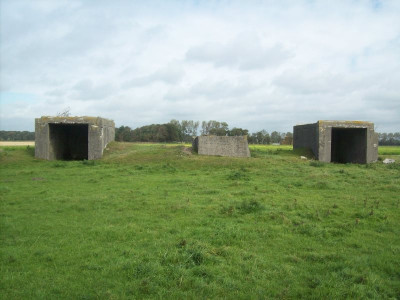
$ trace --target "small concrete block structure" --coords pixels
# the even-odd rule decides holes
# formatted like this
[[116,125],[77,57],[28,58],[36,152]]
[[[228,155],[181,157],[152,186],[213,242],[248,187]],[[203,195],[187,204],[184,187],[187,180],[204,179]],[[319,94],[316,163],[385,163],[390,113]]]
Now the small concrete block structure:
[[115,136],[115,126],[114,121],[98,117],[48,117],[45,116],[35,119],[35,157],[50,160],[91,160],[101,158],[103,154],[104,149],[108,143],[114,140]]
[[317,159],[323,162],[352,163],[368,163],[376,161],[378,157],[378,136],[374,131],[374,124],[370,122],[358,121],[320,121],[311,124],[299,125],[293,127],[293,149],[303,148],[307,148],[311,149]]
[[247,136],[199,136],[195,138],[192,144],[193,149],[201,155],[231,156],[232,157],[250,157],[250,152],[248,147]]

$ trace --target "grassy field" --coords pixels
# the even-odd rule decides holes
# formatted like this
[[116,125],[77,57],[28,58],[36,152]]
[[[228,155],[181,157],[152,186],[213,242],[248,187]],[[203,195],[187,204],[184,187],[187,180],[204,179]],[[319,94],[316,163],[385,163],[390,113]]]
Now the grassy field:
[[400,146],[380,146],[378,149],[379,156],[380,155],[395,155],[400,156]]
[[250,146],[253,158],[245,159],[191,155],[177,145],[113,143],[101,161],[45,161],[34,159],[32,147],[0,147],[1,246],[1,276],[0,299],[36,298],[45,299],[109,299],[140,298],[192,299],[197,298],[256,299],[272,298],[283,299],[400,298],[400,147],[380,147],[380,158],[394,157],[397,164],[385,165],[380,162],[368,165],[330,164],[303,160],[288,146]]

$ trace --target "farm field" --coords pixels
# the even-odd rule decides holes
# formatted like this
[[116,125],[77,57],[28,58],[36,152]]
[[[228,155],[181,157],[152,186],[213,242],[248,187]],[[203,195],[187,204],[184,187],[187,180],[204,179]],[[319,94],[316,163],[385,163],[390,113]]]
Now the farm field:
[[142,144],[112,142],[101,161],[46,161],[35,159],[33,146],[0,147],[1,255],[0,299],[38,298],[43,299],[114,299],[137,298],[195,299],[200,298],[251,299],[389,298],[400,299],[400,147],[379,147],[380,160],[387,157],[396,159],[396,164],[385,165],[380,162],[366,165],[328,164],[298,158],[308,153],[294,152],[291,146],[250,145],[252,159],[200,156],[183,150],[183,145]]
[[400,155],[400,146],[379,146],[378,150],[378,154],[381,155],[397,155],[399,159]]
[[33,141],[0,141],[0,146],[34,146],[35,144],[35,142]]

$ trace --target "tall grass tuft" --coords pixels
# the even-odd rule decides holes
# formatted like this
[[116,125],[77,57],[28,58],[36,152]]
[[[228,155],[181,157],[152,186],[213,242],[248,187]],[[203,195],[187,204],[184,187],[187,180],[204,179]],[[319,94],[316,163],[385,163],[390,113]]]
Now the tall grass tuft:
[[313,167],[324,167],[325,165],[325,163],[317,160],[313,160],[309,162],[309,165]]
[[264,210],[264,206],[258,201],[254,199],[252,200],[244,200],[235,207],[242,213],[246,213],[245,214],[249,213],[253,213],[258,212]]

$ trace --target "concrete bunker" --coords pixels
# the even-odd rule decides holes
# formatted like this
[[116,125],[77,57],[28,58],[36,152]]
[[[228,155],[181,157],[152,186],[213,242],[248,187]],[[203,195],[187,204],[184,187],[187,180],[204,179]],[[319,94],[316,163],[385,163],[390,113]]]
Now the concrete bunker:
[[347,163],[369,163],[377,160],[378,154],[378,137],[374,130],[374,124],[370,122],[356,121],[319,121],[312,124],[298,125],[293,128],[293,149],[304,148],[310,148],[317,159],[324,162]]
[[88,124],[58,124],[50,123],[49,126],[50,146],[51,150],[54,154],[54,159],[59,160],[83,160],[88,159]]
[[35,120],[35,157],[51,160],[89,160],[101,158],[103,154],[104,149],[108,143],[114,140],[115,132],[115,126],[113,121],[98,117],[42,117]]
[[231,157],[250,157],[250,152],[248,147],[247,136],[215,136],[211,135],[209,136],[200,136],[196,137],[192,144],[193,149],[200,155],[230,156]]
[[339,128],[333,127],[332,130],[331,153],[331,162],[342,163],[366,163],[367,139],[367,128]]

